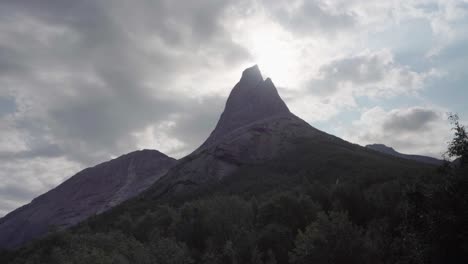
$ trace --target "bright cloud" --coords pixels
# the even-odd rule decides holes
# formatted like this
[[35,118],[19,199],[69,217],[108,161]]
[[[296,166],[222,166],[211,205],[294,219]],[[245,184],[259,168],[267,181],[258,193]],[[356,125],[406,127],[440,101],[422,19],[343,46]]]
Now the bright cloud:
[[354,121],[350,127],[344,128],[344,134],[346,139],[363,145],[371,144],[378,142],[393,147],[399,151],[410,154],[416,153],[441,158],[445,151],[446,147],[451,135],[450,125],[448,121],[446,112],[440,109],[425,107],[417,107],[393,109],[389,111],[386,111],[380,107],[374,107],[363,112],[359,120]]

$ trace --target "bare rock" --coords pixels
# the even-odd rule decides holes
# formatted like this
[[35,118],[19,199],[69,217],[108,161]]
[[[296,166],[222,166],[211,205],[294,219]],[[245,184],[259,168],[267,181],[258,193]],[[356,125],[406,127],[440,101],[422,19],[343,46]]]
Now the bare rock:
[[50,191],[34,199],[31,203],[19,208],[0,219],[0,248],[15,248],[32,239],[39,238],[43,236],[53,229],[60,229],[72,226],[93,215],[101,213],[144,191],[163,175],[175,164],[176,160],[154,150],[143,150],[130,153],[115,159],[81,171]]
[[218,182],[241,167],[247,165],[262,164],[294,149],[298,143],[297,139],[324,137],[333,141],[333,137],[312,127],[304,121],[291,113],[286,105],[279,95],[277,90],[270,78],[264,80],[257,66],[253,66],[244,71],[240,80],[234,87],[229,96],[224,110],[215,128],[205,142],[195,151],[183,159],[144,194],[154,199],[180,194],[186,194],[201,187]]
[[225,108],[215,128],[200,149],[204,148],[223,140],[223,138],[234,130],[258,121],[275,116],[288,116],[292,115],[284,102],[279,95],[277,90],[270,78],[264,80],[257,65],[247,69],[243,72],[240,80],[233,88],[227,100]]

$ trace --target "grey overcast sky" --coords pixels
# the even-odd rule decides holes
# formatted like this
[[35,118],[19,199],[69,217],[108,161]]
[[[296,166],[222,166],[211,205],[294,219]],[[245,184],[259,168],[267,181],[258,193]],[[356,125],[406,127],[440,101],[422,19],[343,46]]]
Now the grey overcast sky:
[[271,77],[293,112],[318,128],[359,144],[384,143],[402,152],[438,156],[443,152],[450,134],[450,127],[446,119],[446,112],[456,112],[467,121],[468,77],[468,2],[460,0],[405,0],[383,1],[351,0],[261,0],[251,1],[211,0],[189,1],[161,0],[86,0],[74,1],[52,0],[0,0],[0,216],[55,186],[81,169],[137,149],[146,148],[157,149],[174,157],[182,157],[202,143],[214,126],[230,90],[238,80],[243,69],[257,63],[264,75]]

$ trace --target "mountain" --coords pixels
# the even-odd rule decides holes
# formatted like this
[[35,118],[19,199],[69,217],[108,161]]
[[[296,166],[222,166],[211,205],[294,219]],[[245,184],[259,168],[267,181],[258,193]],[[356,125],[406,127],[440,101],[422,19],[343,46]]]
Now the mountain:
[[235,130],[255,122],[275,116],[293,116],[286,105],[280,97],[276,88],[270,78],[264,80],[260,71],[257,65],[243,71],[240,81],[233,88],[227,100],[225,108],[215,128],[207,139],[199,149],[202,149],[217,142],[221,141],[223,137]]
[[290,112],[270,78],[264,79],[257,65],[244,70],[240,80],[233,88],[228,98],[223,112],[215,128],[203,144],[196,150],[184,158],[151,188],[145,194],[151,197],[160,197],[175,193],[186,194],[201,187],[216,183],[233,173],[243,166],[251,164],[261,164],[295,148],[298,143],[288,139],[301,137],[312,139],[320,135],[334,141],[334,137],[317,130]]
[[369,144],[371,145],[366,145],[366,149],[367,148],[383,153],[397,157],[399,157],[405,159],[413,160],[424,163],[435,165],[442,165],[445,161],[434,158],[426,156],[417,155],[403,154],[398,152],[392,148],[387,146],[383,144]]
[[[229,182],[234,185],[239,185],[244,175],[237,176],[247,168],[257,167],[269,168],[273,164],[274,169],[269,169],[271,174],[276,174],[275,170],[285,170],[287,166],[291,166],[288,173],[295,174],[305,171],[314,171],[329,175],[332,181],[352,172],[361,170],[363,174],[382,170],[389,171],[406,168],[407,164],[384,155],[379,155],[364,148],[328,134],[313,127],[289,111],[270,78],[264,79],[258,67],[254,66],[244,71],[240,80],[233,88],[228,98],[223,112],[215,128],[203,144],[195,151],[181,160],[163,177],[142,195],[149,199],[171,199],[205,192],[210,188]],[[280,180],[288,181],[295,178],[291,176]],[[411,164],[412,168],[420,165]],[[280,164],[285,164],[280,169]],[[267,178],[265,184],[269,184]]]
[[176,160],[165,155],[155,150],[143,150],[130,153],[91,168],[87,168],[73,176],[52,190],[36,198],[30,203],[17,209],[0,219],[0,248],[14,248],[29,240],[43,236],[53,228],[61,229],[72,226],[93,215],[101,213],[140,193],[147,188],[163,175],[169,168],[175,164]]
[[[317,129],[293,114],[281,98],[271,79],[264,79],[258,67],[254,66],[245,70],[228,97],[224,110],[211,134],[194,152],[179,160],[163,175],[142,193],[95,217],[91,217],[65,232],[57,233],[12,253],[6,252],[3,258],[6,263],[134,263],[369,263],[396,263],[406,256],[412,256],[414,248],[406,244],[408,216],[420,212],[412,210],[407,199],[408,186],[416,186],[420,179],[427,180],[433,176],[435,166],[389,155],[351,143]],[[301,259],[301,253],[312,255]],[[17,226],[17,233],[23,231]]]

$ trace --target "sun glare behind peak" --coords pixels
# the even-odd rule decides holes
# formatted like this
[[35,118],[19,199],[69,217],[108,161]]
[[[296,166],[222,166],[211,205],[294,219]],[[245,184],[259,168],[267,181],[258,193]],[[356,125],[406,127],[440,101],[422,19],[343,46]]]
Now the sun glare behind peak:
[[293,80],[292,69],[295,65],[294,61],[296,57],[294,48],[286,38],[274,30],[268,30],[264,29],[252,32],[252,33],[249,39],[251,51],[250,49],[254,62],[259,66],[264,76],[272,78],[278,85],[283,85]]

